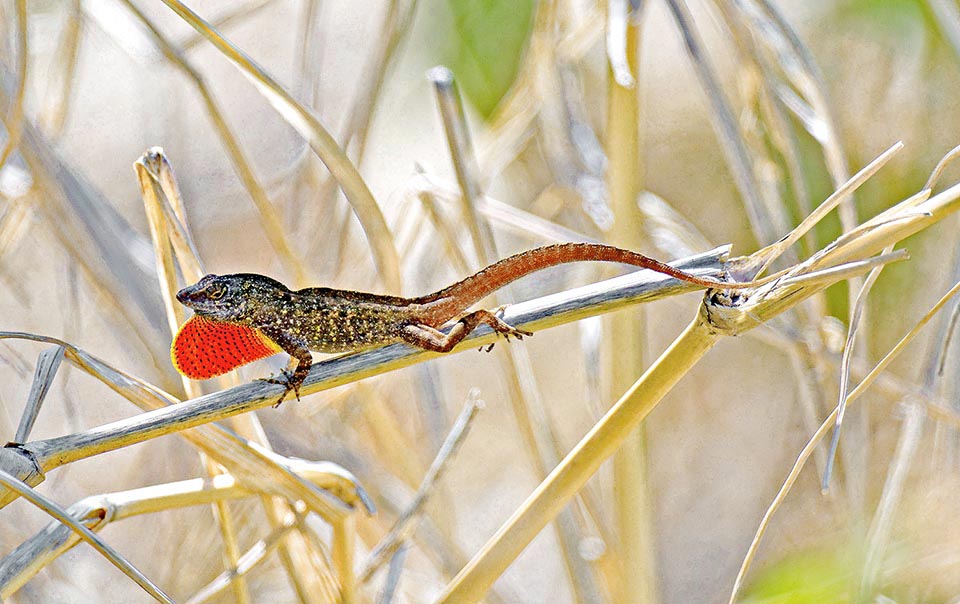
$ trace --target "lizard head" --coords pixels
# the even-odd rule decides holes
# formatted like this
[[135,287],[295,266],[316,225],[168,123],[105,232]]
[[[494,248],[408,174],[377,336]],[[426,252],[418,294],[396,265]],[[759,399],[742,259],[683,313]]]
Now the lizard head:
[[227,321],[240,319],[253,303],[269,301],[279,291],[286,291],[285,287],[277,281],[260,275],[250,274],[214,275],[208,274],[195,284],[181,289],[176,296],[181,303],[194,310],[197,314]]

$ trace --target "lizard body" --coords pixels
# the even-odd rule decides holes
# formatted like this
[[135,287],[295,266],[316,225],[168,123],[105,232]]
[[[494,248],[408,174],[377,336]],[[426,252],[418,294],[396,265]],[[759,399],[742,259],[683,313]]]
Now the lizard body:
[[[542,247],[512,255],[446,288],[424,296],[410,298],[317,287],[293,291],[274,279],[257,274],[209,275],[178,292],[177,299],[197,313],[178,332],[170,352],[176,369],[192,379],[207,379],[282,350],[298,362],[292,372],[285,370],[282,379],[267,379],[288,388],[280,400],[291,390],[297,395],[313,361],[309,351],[332,353],[359,350],[401,341],[431,351],[448,352],[482,322],[506,337],[532,335],[507,324],[495,313],[484,309],[463,314],[470,306],[509,283],[531,273],[563,263],[586,261],[618,262],[648,269],[708,288],[739,289],[757,286],[758,282],[729,283],[693,275],[629,250],[598,244],[569,243]],[[448,334],[437,328],[459,317]]]

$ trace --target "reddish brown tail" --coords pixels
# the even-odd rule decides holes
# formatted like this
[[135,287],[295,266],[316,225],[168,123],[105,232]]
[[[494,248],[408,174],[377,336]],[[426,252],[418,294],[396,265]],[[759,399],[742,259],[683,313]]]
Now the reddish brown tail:
[[615,262],[636,266],[665,274],[678,279],[705,287],[719,287],[729,289],[738,289],[755,285],[743,283],[728,283],[708,278],[698,277],[641,254],[612,246],[586,243],[567,243],[542,247],[519,253],[499,261],[469,277],[442,290],[413,300],[418,303],[426,303],[443,298],[455,300],[460,311],[511,282],[531,273],[560,264],[585,261]]

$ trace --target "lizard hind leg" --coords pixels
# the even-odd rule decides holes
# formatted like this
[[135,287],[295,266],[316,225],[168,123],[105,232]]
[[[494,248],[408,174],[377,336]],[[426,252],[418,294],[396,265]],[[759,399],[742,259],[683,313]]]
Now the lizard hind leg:
[[[403,340],[408,343],[427,350],[444,353],[450,351],[473,331],[479,324],[487,324],[495,333],[503,335],[508,341],[510,336],[516,337],[519,341],[524,335],[532,337],[533,333],[510,326],[497,315],[502,311],[502,307],[494,313],[487,310],[478,310],[470,313],[460,318],[446,334],[429,326],[421,324],[411,324],[404,327],[402,333]],[[492,348],[492,343],[487,349]]]

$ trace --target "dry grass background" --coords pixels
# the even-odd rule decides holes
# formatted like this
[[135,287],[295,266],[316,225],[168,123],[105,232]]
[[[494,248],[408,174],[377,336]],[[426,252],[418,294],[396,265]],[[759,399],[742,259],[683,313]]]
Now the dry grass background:
[[[288,283],[419,294],[444,286],[494,258],[561,239],[607,240],[664,258],[683,257],[731,241],[738,256],[774,243],[855,172],[898,139],[906,148],[774,265],[786,269],[856,225],[920,190],[936,162],[957,143],[958,15],[950,2],[654,2],[635,25],[606,17],[607,3],[573,0],[537,4],[514,86],[486,119],[468,101],[465,122],[458,120],[457,93],[427,80],[425,71],[442,60],[468,70],[471,44],[507,47],[516,13],[494,28],[454,0],[190,2],[191,6],[271,76],[259,85],[163,2],[96,0],[59,3],[14,1],[2,4],[2,111],[10,153],[0,169],[1,329],[53,336],[74,346],[54,376],[28,443],[88,430],[149,408],[249,381],[279,369],[282,358],[257,363],[224,382],[185,385],[168,362],[169,322],[183,319],[162,294],[207,272],[265,272]],[[466,351],[233,417],[186,438],[172,434],[76,461],[49,473],[37,490],[64,507],[91,496],[160,484],[141,500],[152,506],[177,482],[225,472],[218,482],[158,511],[116,520],[99,535],[176,601],[199,601],[208,583],[224,589],[211,602],[432,602],[544,477],[694,318],[700,297],[687,294],[556,327],[487,355]],[[738,338],[728,338],[693,366],[566,510],[509,565],[485,597],[487,602],[726,602],[758,525],[800,452],[837,403],[844,338],[860,281],[835,287]],[[742,602],[960,602],[955,345],[938,373],[952,302],[847,414],[829,493],[820,493],[827,446],[819,446],[768,527],[738,599]],[[911,258],[885,270],[868,296],[851,358],[851,389],[957,280],[955,218],[948,217],[906,242]],[[32,573],[11,576],[12,553],[0,562],[0,595],[10,602],[135,602],[150,598],[94,550],[81,544]],[[430,495],[387,569],[365,575],[373,551],[412,503],[461,412],[478,395],[485,403],[427,491]],[[0,340],[0,432],[13,441],[43,344]],[[612,276],[609,266],[554,269],[511,287],[509,300],[527,300]],[[51,520],[22,497],[0,509],[0,553],[7,554],[44,529]],[[292,468],[329,491],[317,495],[231,437],[228,428],[286,457],[332,463]],[[354,183],[340,193],[323,164],[348,157],[357,165],[383,218]],[[636,87],[619,87],[607,66],[634,52]],[[270,552],[237,579],[224,574],[262,540]],[[114,387],[91,378],[85,352],[157,389],[128,383],[102,366],[91,369]],[[701,43],[699,75],[678,29],[681,22]],[[329,146],[297,107],[324,124],[346,154]],[[250,387],[214,400],[266,401]],[[480,107],[483,93],[466,77],[462,91]],[[197,255],[177,236],[174,216],[190,232]],[[378,513],[367,515],[356,485],[372,499]],[[179,189],[157,180],[172,165]],[[211,493],[230,493],[230,503],[210,506]],[[169,165],[143,152],[159,144]],[[130,165],[143,156],[139,182]]]

